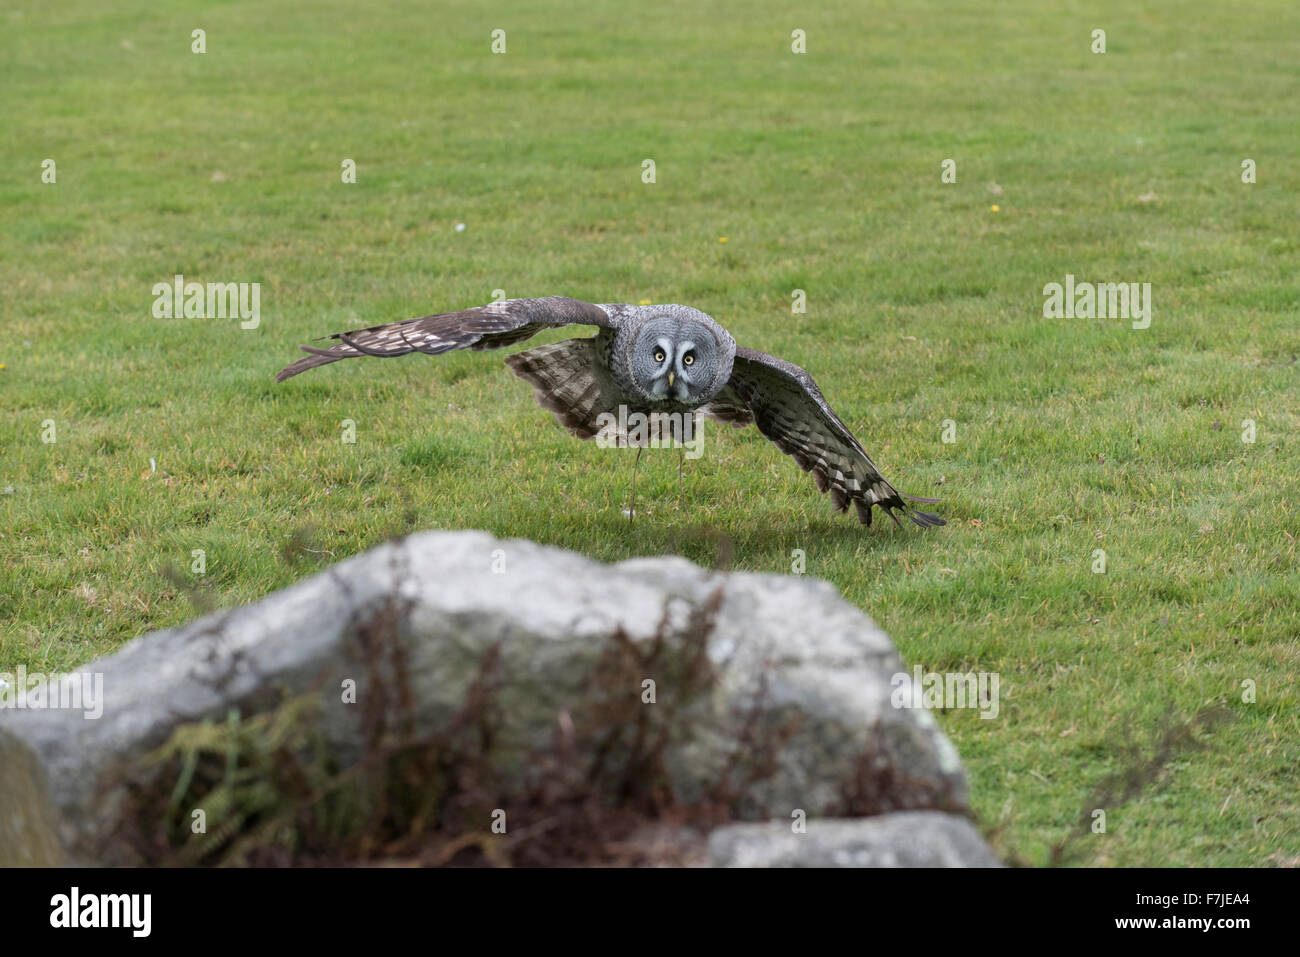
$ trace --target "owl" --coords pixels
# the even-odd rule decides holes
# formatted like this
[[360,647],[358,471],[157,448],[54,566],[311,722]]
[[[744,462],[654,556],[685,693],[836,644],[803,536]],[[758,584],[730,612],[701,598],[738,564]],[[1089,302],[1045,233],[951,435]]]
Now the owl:
[[[310,369],[342,359],[365,356],[387,358],[418,352],[434,355],[461,349],[484,350],[512,346],[548,329],[574,325],[596,326],[596,336],[563,340],[509,355],[504,361],[511,370],[534,387],[536,400],[575,436],[583,439],[628,438],[627,421],[668,423],[670,438],[679,439],[701,415],[740,428],[751,424],[808,473],[837,510],[846,512],[851,504],[861,524],[871,525],[873,506],[879,506],[899,525],[898,511],[922,528],[946,524],[943,518],[908,504],[937,502],[901,494],[881,474],[803,368],[768,354],[737,346],[733,337],[709,315],[685,305],[594,304],[562,296],[505,300],[474,308],[404,320],[329,336],[338,343],[327,348],[301,346],[309,354],[279,371],[277,383]],[[647,445],[644,434],[626,444]]]

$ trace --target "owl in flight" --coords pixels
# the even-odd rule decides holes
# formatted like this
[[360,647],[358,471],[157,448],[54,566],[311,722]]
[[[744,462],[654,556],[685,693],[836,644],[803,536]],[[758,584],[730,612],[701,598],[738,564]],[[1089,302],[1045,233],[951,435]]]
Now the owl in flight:
[[597,326],[595,337],[563,340],[510,355],[504,360],[514,373],[535,386],[536,400],[576,437],[594,439],[617,412],[700,414],[741,427],[751,423],[814,478],[819,490],[830,494],[833,507],[845,513],[851,502],[861,523],[870,525],[872,505],[881,507],[898,525],[897,509],[922,528],[946,524],[940,516],[916,509],[906,502],[935,503],[899,493],[879,472],[804,369],[776,357],[737,346],[732,336],[707,314],[683,305],[594,304],[565,297],[509,299],[479,307],[389,323],[329,336],[339,343],[328,348],[300,347],[309,354],[279,371],[277,382],[336,360],[361,356],[390,357],[419,352],[435,355],[459,349],[495,349],[513,345],[545,330],[570,325]]

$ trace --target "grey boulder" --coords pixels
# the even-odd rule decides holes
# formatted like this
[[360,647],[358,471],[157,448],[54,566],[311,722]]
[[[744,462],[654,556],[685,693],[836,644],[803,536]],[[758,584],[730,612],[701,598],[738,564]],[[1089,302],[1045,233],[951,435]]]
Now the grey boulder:
[[[685,727],[663,757],[676,794],[686,803],[702,795],[765,732],[780,727],[767,765],[733,810],[740,820],[780,819],[798,808],[811,819],[965,805],[968,784],[957,754],[928,711],[892,707],[890,677],[905,669],[889,637],[825,582],[801,577],[708,571],[680,558],[642,558],[608,566],[557,548],[475,532],[425,532],[379,546],[252,604],[138,638],[118,652],[81,669],[103,674],[103,714],[93,721],[69,710],[0,710],[0,753],[7,754],[0,809],[45,789],[49,808],[10,815],[38,835],[0,845],[0,863],[46,862],[65,854],[76,863],[126,863],[96,841],[121,807],[120,781],[114,770],[161,744],[180,724],[264,712],[293,694],[319,697],[321,732],[341,756],[364,748],[362,710],[377,696],[402,699],[417,731],[444,727],[463,706],[492,653],[505,721],[497,741],[506,771],[522,787],[533,771],[531,755],[554,740],[555,727],[581,706],[591,675],[613,634],[645,649],[665,633],[684,634],[704,623],[711,681],[702,696],[680,704],[673,720]],[[855,824],[820,821],[809,834],[846,837],[851,860],[947,860],[937,841],[971,836],[955,824],[942,824],[912,857],[865,839]],[[799,859],[786,852],[759,854],[745,838],[718,836],[721,859],[731,863]],[[647,674],[660,705],[679,692],[668,674]],[[354,681],[359,704],[343,701],[339,689]],[[643,696],[642,683],[612,693]]]

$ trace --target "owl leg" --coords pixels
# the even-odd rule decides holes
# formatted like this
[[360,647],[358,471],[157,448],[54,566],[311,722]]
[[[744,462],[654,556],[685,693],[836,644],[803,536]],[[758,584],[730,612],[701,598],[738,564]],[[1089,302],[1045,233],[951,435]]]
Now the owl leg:
[[629,524],[634,524],[635,508],[636,486],[637,469],[639,465],[639,461],[643,450],[643,446],[638,446],[633,471],[631,497],[631,502],[629,510]]

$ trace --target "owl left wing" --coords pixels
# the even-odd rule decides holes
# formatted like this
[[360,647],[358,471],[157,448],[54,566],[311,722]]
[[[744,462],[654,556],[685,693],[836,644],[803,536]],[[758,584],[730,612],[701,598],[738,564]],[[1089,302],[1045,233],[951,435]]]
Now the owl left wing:
[[[940,516],[913,508],[904,499],[929,504],[939,500],[910,497],[899,492],[880,474],[862,447],[824,399],[814,380],[803,368],[757,350],[737,348],[731,378],[717,400],[722,405],[744,403],[761,433],[794,459],[803,470],[811,472],[820,491],[830,493],[834,508],[846,512],[851,501],[862,524],[871,524],[871,506],[879,506],[899,525],[894,509],[900,510],[918,526],[927,527],[947,524]],[[735,422],[736,416],[719,416]]]
[[501,348],[526,339],[545,329],[574,324],[585,324],[615,329],[627,306],[616,304],[598,305],[575,299],[555,296],[506,300],[468,309],[403,320],[336,334],[325,338],[339,340],[338,344],[327,348],[300,346],[309,355],[283,368],[275,378],[279,382],[312,368],[342,359],[362,356],[391,357],[418,352],[434,355],[461,349],[479,350]]

